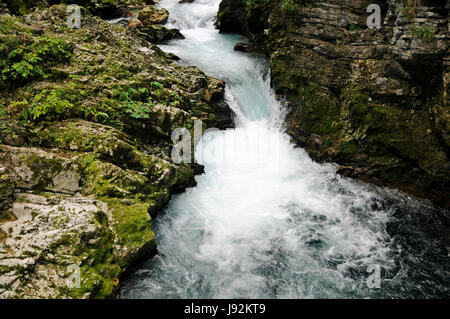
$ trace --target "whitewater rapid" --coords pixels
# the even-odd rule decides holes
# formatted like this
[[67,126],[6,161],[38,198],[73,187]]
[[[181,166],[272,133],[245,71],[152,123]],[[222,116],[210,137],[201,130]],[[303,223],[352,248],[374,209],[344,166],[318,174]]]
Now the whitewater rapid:
[[[401,257],[402,249],[387,231],[387,225],[393,222],[393,213],[399,209],[420,209],[425,205],[402,194],[338,176],[332,164],[321,165],[312,161],[304,150],[295,147],[282,129],[283,107],[275,98],[271,89],[267,63],[265,59],[233,51],[234,44],[245,40],[242,36],[219,33],[214,24],[220,0],[197,0],[190,4],[178,4],[179,0],[162,0],[160,5],[170,11],[169,27],[179,28],[186,39],[173,41],[161,48],[179,56],[183,64],[199,66],[205,73],[226,80],[226,100],[235,113],[236,128],[209,136],[198,146],[201,150],[205,174],[196,177],[198,185],[182,194],[174,196],[166,210],[154,220],[153,228],[158,240],[158,254],[136,268],[122,284],[121,298],[297,298],[408,297],[419,288],[423,296],[436,295],[445,289],[435,283],[426,291],[408,274],[409,265]],[[441,267],[437,270],[445,277],[447,269]]]

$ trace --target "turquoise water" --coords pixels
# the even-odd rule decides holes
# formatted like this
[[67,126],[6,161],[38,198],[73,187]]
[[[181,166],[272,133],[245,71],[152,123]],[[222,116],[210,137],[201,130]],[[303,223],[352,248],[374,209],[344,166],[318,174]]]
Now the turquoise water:
[[[304,150],[295,147],[282,129],[283,107],[274,97],[270,87],[267,60],[232,50],[236,42],[245,41],[241,36],[220,33],[213,27],[220,0],[197,0],[192,4],[178,4],[178,0],[163,0],[160,5],[170,11],[170,26],[179,28],[186,38],[161,46],[164,50],[180,56],[183,64],[199,66],[206,74],[223,79],[227,82],[226,98],[236,115],[236,128],[205,137],[197,149],[197,157],[205,166],[205,174],[196,177],[198,185],[173,198],[167,209],[156,218],[153,226],[158,242],[158,255],[139,265],[122,283],[121,298],[381,298],[404,297],[449,297],[449,258],[447,253],[426,238],[412,226],[397,219],[399,215],[415,212],[437,214],[435,209],[395,191],[388,190],[338,176],[332,164],[321,165],[312,161]],[[374,278],[375,287],[367,284],[369,278]],[[380,275],[376,276],[372,269],[380,269]]]

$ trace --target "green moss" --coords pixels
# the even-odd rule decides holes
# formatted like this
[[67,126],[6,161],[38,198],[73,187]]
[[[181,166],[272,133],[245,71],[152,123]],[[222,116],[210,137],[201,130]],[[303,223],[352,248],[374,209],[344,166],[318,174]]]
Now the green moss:
[[288,63],[286,62],[294,58],[287,53],[272,56],[270,60],[271,66],[271,72],[273,81],[276,85],[277,92],[285,95],[295,100],[298,91],[302,85],[298,80],[291,77],[291,72],[288,72]]
[[350,157],[351,157],[361,152],[361,150],[359,146],[353,142],[345,142],[341,144],[340,149],[343,155]]
[[298,90],[298,98],[302,106],[301,111],[298,115],[298,120],[306,131],[310,131],[312,133],[323,135],[333,135],[339,133],[341,129],[339,124],[340,120],[340,110],[331,99],[317,91],[318,90],[311,86],[301,86]]
[[83,152],[93,152],[98,144],[106,137],[95,133],[97,132],[85,129],[76,122],[67,122],[62,125],[54,125],[38,131],[39,144],[40,146],[51,147],[56,147],[67,150],[71,149]]
[[[87,251],[88,255],[87,260],[91,260],[91,263],[80,267],[80,288],[62,288],[59,292],[63,295],[67,295],[73,298],[84,298],[86,294],[93,299],[100,299],[111,298],[118,288],[118,278],[121,272],[121,268],[116,264],[109,262],[112,257],[112,250],[103,250],[99,247],[95,247]],[[105,253],[108,258],[106,261],[101,258],[99,259],[97,255],[102,253]],[[112,248],[109,245],[108,248]],[[92,256],[91,252],[94,252]]]
[[20,158],[21,162],[27,166],[33,173],[33,180],[37,181],[35,188],[42,190],[51,185],[53,178],[60,172],[64,169],[63,160],[62,158],[47,158],[38,156],[34,154],[26,154]]
[[186,185],[192,184],[193,180],[194,182],[195,173],[193,169],[189,167],[182,166],[177,169],[177,184]]
[[[95,195],[101,197],[106,196],[116,198],[122,198],[132,196],[135,194],[152,194],[156,191],[155,186],[148,182],[147,178],[135,172],[129,171],[125,171],[112,164],[104,162],[95,159],[89,166],[85,168],[83,174],[85,178],[83,192],[90,195]],[[86,163],[86,156],[84,160]]]
[[[162,207],[169,199],[170,194],[166,188],[159,189],[140,175],[124,171],[107,163],[102,162],[98,160],[93,160],[84,170],[84,176],[86,176],[84,191],[88,194],[94,195],[108,205],[108,210],[111,215],[110,223],[109,227],[113,230],[116,239],[115,243],[120,247],[119,251],[128,251],[128,253],[120,253],[116,254],[115,260],[120,267],[127,267],[136,257],[137,252],[142,250],[149,251],[153,250],[156,246],[155,236],[151,229],[151,218],[149,212]],[[111,286],[108,288],[102,285],[103,289],[110,290]]]
[[[84,162],[90,164],[84,169],[83,174],[85,177],[84,183],[83,192],[90,195],[102,196],[123,197],[130,194],[130,190],[134,188],[129,186],[129,190],[120,187],[111,182],[112,176],[108,177],[107,170],[111,165],[107,163],[104,163],[98,160],[91,162],[89,157],[85,157]],[[120,185],[123,186],[128,186],[126,185]]]
[[360,88],[354,86],[350,86],[343,90],[342,95],[342,104],[348,111],[352,115],[348,117],[359,119],[367,114],[367,113],[371,108],[370,101],[370,97],[366,94],[361,92]]
[[74,45],[68,42],[63,38],[51,35],[31,36],[29,32],[18,29],[14,29],[15,23],[8,21],[8,17],[2,16],[0,22],[3,30],[14,32],[24,32],[22,36],[26,39],[25,41],[3,40],[4,38],[0,38],[0,88],[6,89],[17,88],[33,80],[43,79],[49,76],[47,73],[50,67],[60,63],[68,62],[73,53]]
[[148,212],[152,205],[149,201],[143,202],[137,200],[131,201],[122,201],[117,199],[107,198],[101,199],[107,203],[110,212],[112,216],[113,221],[110,225],[116,235],[116,243],[121,247],[117,252],[115,256],[115,260],[121,267],[125,268],[136,261],[143,256],[146,256],[155,250],[156,246],[156,239],[151,227],[151,218]]
[[[55,243],[50,248],[51,253],[57,255],[59,249],[63,249],[67,247],[71,249],[71,255],[80,268],[80,287],[62,287],[60,290],[61,297],[66,296],[73,298],[84,298],[88,296],[91,298],[110,298],[115,292],[117,288],[118,278],[122,270],[118,264],[114,262],[114,236],[109,227],[105,213],[99,212],[93,221],[97,228],[96,238],[99,238],[95,243],[91,243],[75,231],[65,234]],[[71,274],[66,273],[66,278]]]
[[109,209],[113,215],[115,221],[115,225],[112,225],[118,237],[120,243],[129,246],[141,247],[145,242],[154,241],[156,246],[155,236],[151,229],[151,218],[148,212],[151,205],[151,203],[145,202],[134,201],[130,203],[125,203],[117,199],[103,198],[103,199],[108,205]]

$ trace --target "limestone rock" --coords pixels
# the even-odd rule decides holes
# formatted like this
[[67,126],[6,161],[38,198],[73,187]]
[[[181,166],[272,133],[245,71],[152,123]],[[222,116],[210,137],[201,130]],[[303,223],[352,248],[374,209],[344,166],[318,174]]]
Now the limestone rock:
[[175,39],[184,39],[184,37],[180,32],[178,29],[169,29],[163,26],[159,25],[148,25],[145,27],[139,29],[140,33],[149,41],[153,43],[159,43]]
[[146,26],[154,24],[164,24],[167,22],[169,15],[168,11],[165,9],[157,9],[156,7],[152,6],[147,6],[141,10],[138,15],[138,19],[142,22],[144,26]]
[[[0,231],[6,235],[5,240],[0,245],[0,298],[56,298],[91,297],[97,288],[104,294],[112,293],[113,288],[110,284],[108,276],[117,277],[119,273],[118,266],[106,276],[100,272],[103,267],[107,267],[107,257],[111,256],[111,251],[106,248],[103,256],[97,253],[101,246],[108,243],[105,232],[111,232],[100,221],[101,211],[94,200],[78,196],[55,195],[47,194],[38,195],[27,193],[16,193],[17,200],[10,211],[14,218],[9,221],[2,220],[0,224]],[[80,288],[70,286],[69,276],[71,273],[70,266],[77,267],[80,271]],[[94,266],[98,267],[98,272],[94,270]]]
[[48,153],[39,149],[31,148],[19,148],[4,146],[0,147],[5,154],[4,159],[8,168],[15,173],[16,178],[15,187],[29,190],[38,189],[60,193],[73,194],[80,190],[80,181],[81,177],[77,165],[70,160],[55,154]]
[[[151,226],[152,219],[168,202],[173,194],[195,185],[194,175],[201,172],[201,168],[191,164],[175,165],[170,158],[172,129],[191,126],[195,119],[201,119],[206,127],[232,125],[231,111],[223,100],[224,82],[206,75],[196,67],[185,67],[172,62],[176,57],[166,53],[148,40],[141,28],[133,29],[121,24],[111,24],[97,17],[83,14],[82,29],[66,28],[66,6],[56,5],[44,10],[37,10],[25,16],[0,15],[0,24],[9,26],[0,37],[1,42],[16,36],[27,40],[8,43],[13,48],[36,54],[43,62],[31,62],[34,69],[43,71],[25,80],[0,81],[2,93],[0,107],[0,298],[111,298],[117,290],[118,276],[141,259],[155,253],[156,241]],[[79,288],[70,287],[67,282],[72,268],[80,266],[81,284]],[[159,25],[151,25],[163,33],[179,36],[179,32],[166,29]],[[7,58],[5,63],[8,67],[17,62]]]

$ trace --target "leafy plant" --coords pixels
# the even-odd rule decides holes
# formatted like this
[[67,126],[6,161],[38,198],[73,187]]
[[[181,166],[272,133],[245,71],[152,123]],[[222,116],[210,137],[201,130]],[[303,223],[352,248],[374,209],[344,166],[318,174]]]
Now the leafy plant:
[[246,4],[247,17],[251,16],[252,14],[253,9],[256,3],[256,0],[248,0]]
[[46,77],[46,70],[51,66],[59,63],[68,61],[72,55],[73,49],[73,45],[67,42],[63,39],[52,36],[42,36],[32,43],[22,43],[13,37],[6,42],[2,41],[0,44],[0,57],[2,57],[0,64],[0,87],[4,88],[21,86],[34,79],[42,78]]
[[87,155],[84,159],[84,166],[87,167],[91,165],[92,163],[96,161],[96,156],[93,154],[89,155]]
[[127,105],[127,107],[126,112],[129,113],[132,118],[141,119],[149,119],[150,109],[153,105],[149,103],[132,103]]
[[164,90],[164,86],[160,83],[156,81],[154,81],[150,83],[151,87],[154,92],[153,92],[157,99],[161,99],[162,95],[163,97]]
[[44,89],[38,94],[34,98],[32,102],[32,106],[29,110],[29,114],[31,115],[31,119],[34,120],[47,116],[51,118],[55,118],[64,113],[64,111],[70,110],[74,105],[69,101],[70,97],[67,96],[67,91],[60,89],[56,89],[50,90]]
[[0,104],[0,118],[6,115],[6,109],[4,105],[2,104]]
[[358,32],[359,30],[359,29],[355,24],[351,24],[349,28],[350,31],[354,32]]
[[410,28],[411,33],[425,43],[432,43],[436,42],[436,38],[435,35],[436,29],[433,27],[428,26],[424,26],[418,27],[414,25],[413,24]]
[[156,81],[154,81],[150,83],[152,89],[156,90],[160,90],[164,88],[163,84],[160,83]]
[[[128,90],[121,93],[119,99],[121,102],[122,100],[121,108],[125,109],[125,112],[129,114],[132,118],[141,119],[148,119],[153,105],[151,97],[144,98],[149,94],[149,90],[146,88],[142,88],[136,89],[132,88],[128,88]],[[163,88],[162,84],[156,82],[152,82],[151,85],[154,88],[158,88],[159,91]]]
[[284,1],[282,5],[281,9],[284,14],[288,13],[292,14],[293,13],[297,10],[298,6],[297,5],[294,1],[295,0],[284,0]]
[[171,98],[172,102],[170,104],[171,106],[176,107],[180,106],[180,105],[183,101],[183,99],[175,92],[171,94]]

